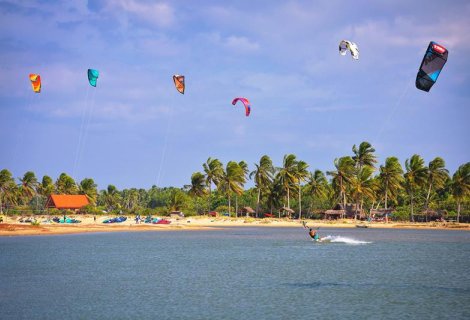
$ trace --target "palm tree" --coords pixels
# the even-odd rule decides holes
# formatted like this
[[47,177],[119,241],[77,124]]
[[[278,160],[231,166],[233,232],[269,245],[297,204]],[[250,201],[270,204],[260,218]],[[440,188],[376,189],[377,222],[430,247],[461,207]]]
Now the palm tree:
[[3,214],[3,207],[7,208],[9,204],[10,205],[16,204],[16,193],[17,187],[13,178],[11,172],[6,169],[0,170],[0,213]]
[[354,173],[354,166],[355,162],[351,157],[347,156],[346,157],[342,157],[338,159],[338,158],[334,160],[334,164],[336,169],[335,171],[327,171],[327,175],[332,176],[332,186],[336,193],[342,201],[344,210],[346,207],[346,193],[347,187]]
[[[274,176],[273,182],[270,184],[267,196],[267,204],[270,208],[270,213],[273,213],[273,208],[280,208],[281,206],[281,200],[285,195],[285,190],[283,185],[277,174],[275,178]],[[279,219],[280,217],[280,211],[279,213]]]
[[240,165],[232,160],[227,163],[226,169],[219,183],[219,186],[222,192],[224,192],[228,197],[229,211],[229,215],[231,211],[231,196],[232,192],[238,195],[242,194],[243,190],[243,184],[245,181],[245,175],[244,171]]
[[186,203],[185,194],[184,192],[178,189],[174,189],[172,190],[171,190],[167,205],[169,211],[182,211]]
[[320,197],[325,197],[327,192],[327,185],[328,183],[326,178],[323,172],[322,171],[317,169],[314,173],[309,173],[306,186],[305,191],[313,197],[319,198]]
[[423,186],[426,182],[427,174],[428,169],[424,165],[424,161],[419,155],[415,154],[410,159],[406,159],[405,164],[406,172],[404,176],[407,189],[410,196],[411,210],[411,221],[414,222],[414,197],[416,189]]
[[283,166],[277,169],[278,173],[277,174],[277,178],[282,185],[286,193],[287,197],[287,208],[291,209],[290,208],[290,191],[295,185],[297,181],[296,177],[297,163],[296,156],[292,154],[284,155],[283,162]]
[[249,174],[250,179],[254,178],[255,186],[257,190],[257,200],[256,213],[256,217],[258,217],[259,207],[261,195],[268,190],[273,180],[273,177],[275,170],[273,166],[272,161],[269,156],[263,155],[260,160],[259,164],[255,164],[256,169]]
[[373,179],[371,179],[372,175],[374,169],[369,166],[365,166],[360,169],[358,169],[356,175],[353,176],[350,183],[351,194],[356,203],[356,208],[355,219],[357,218],[358,207],[362,215],[362,210],[364,198],[374,199]]
[[[246,181],[247,177],[249,173],[248,164],[244,161],[240,161],[238,164],[242,170],[243,172],[243,180],[241,183],[242,189]],[[238,196],[239,195],[235,194],[236,207],[235,210],[236,215],[238,218]],[[243,194],[243,189],[242,192]]]
[[[196,172],[192,174],[191,179],[191,183],[190,188],[188,191],[189,195],[190,195],[196,198],[200,198],[206,195],[207,195],[206,182],[204,174],[200,172]],[[199,211],[197,207],[198,207],[198,203],[196,200],[196,211],[200,212]]]
[[117,189],[114,185],[108,185],[107,190],[102,190],[101,193],[101,197],[104,203],[104,204],[108,210],[109,211],[116,209],[120,207],[120,203],[121,197],[118,190]]
[[368,166],[374,169],[375,169],[375,163],[377,163],[376,157],[373,153],[375,152],[375,150],[371,145],[369,142],[364,141],[359,145],[359,149],[354,144],[352,150],[354,154],[355,155],[351,158],[355,161],[356,167],[360,169],[365,166]]
[[301,220],[302,213],[301,198],[302,191],[301,182],[306,180],[308,176],[309,172],[307,170],[309,166],[306,162],[300,160],[296,162],[298,163],[297,164],[295,172],[295,177],[297,181],[298,185],[299,203],[299,220]]
[[384,201],[385,209],[388,209],[388,198],[389,194],[395,198],[399,191],[402,187],[403,177],[403,170],[399,162],[398,158],[394,157],[388,157],[385,162],[385,165],[380,165],[379,181],[380,185],[383,190],[384,194]]
[[129,210],[133,210],[139,206],[140,199],[140,195],[138,190],[136,188],[132,188],[130,189],[126,189],[122,191],[122,201],[124,208]]
[[449,176],[449,173],[447,169],[445,169],[445,162],[441,157],[437,157],[430,162],[428,167],[427,174],[427,182],[428,188],[425,205],[426,213],[426,219],[429,205],[429,201],[431,193],[433,187],[436,189],[442,188],[445,184],[445,183]]
[[48,198],[52,193],[53,195],[55,187],[52,178],[46,175],[44,176],[43,177],[41,183],[38,188],[39,195],[40,193],[44,198]]
[[470,161],[465,164],[460,166],[454,174],[452,178],[451,186],[452,196],[456,199],[457,203],[457,222],[459,222],[460,217],[461,203],[466,197],[470,196]]
[[80,182],[78,194],[86,195],[90,202],[90,204],[95,205],[96,203],[98,191],[97,193],[97,186],[92,178],[85,178]]
[[23,178],[19,179],[20,183],[19,188],[22,200],[24,204],[26,204],[30,202],[33,197],[37,192],[37,189],[39,184],[35,175],[33,171],[29,171],[24,174]]
[[205,175],[200,172],[196,172],[192,174],[191,179],[191,185],[189,190],[189,194],[192,196],[197,197],[202,197],[206,195],[207,193]]
[[222,164],[218,159],[213,159],[209,157],[207,161],[203,165],[203,167],[205,174],[206,183],[209,189],[209,195],[208,199],[209,203],[209,207],[208,209],[210,212],[211,208],[212,184],[213,182],[216,186],[218,186],[222,177],[224,172]]
[[78,188],[73,178],[69,176],[65,173],[62,173],[56,182],[56,192],[59,194],[75,194],[78,192]]

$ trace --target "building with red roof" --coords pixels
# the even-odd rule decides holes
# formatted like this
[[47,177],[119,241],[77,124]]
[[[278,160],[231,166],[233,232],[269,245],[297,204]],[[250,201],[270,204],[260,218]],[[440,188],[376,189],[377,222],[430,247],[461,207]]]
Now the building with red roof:
[[46,204],[46,208],[67,209],[76,210],[90,204],[88,197],[85,195],[50,195]]

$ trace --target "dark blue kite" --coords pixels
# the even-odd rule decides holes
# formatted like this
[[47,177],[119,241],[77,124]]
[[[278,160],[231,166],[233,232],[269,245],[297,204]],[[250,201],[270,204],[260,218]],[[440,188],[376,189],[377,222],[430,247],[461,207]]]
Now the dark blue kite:
[[416,87],[421,90],[428,92],[437,80],[438,77],[442,69],[447,61],[448,55],[448,50],[442,46],[432,41],[431,41],[428,47],[425,55],[422,61],[416,80]]

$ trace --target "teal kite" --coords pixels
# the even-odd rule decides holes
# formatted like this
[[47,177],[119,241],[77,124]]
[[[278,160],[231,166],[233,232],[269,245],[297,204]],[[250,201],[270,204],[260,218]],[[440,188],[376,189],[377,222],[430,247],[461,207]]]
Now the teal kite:
[[89,84],[94,87],[96,87],[98,76],[99,78],[99,71],[94,69],[88,69],[88,76]]

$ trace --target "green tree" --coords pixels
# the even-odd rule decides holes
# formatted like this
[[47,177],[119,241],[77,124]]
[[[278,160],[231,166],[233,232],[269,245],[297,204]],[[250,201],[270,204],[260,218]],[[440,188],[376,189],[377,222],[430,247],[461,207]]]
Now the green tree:
[[44,175],[38,189],[39,194],[45,198],[48,198],[52,193],[53,195],[55,187],[52,178],[46,175]]
[[132,189],[127,189],[123,190],[121,194],[122,200],[122,205],[125,209],[130,210],[135,210],[139,207],[140,199],[140,194],[137,188],[130,188]]
[[96,205],[98,191],[97,190],[97,186],[92,178],[85,178],[80,182],[79,189],[78,193],[82,195],[86,195],[92,205]]
[[427,185],[428,189],[426,197],[425,208],[427,213],[429,206],[429,202],[432,189],[438,189],[444,187],[446,181],[449,177],[449,173],[445,166],[445,162],[441,157],[437,157],[429,163],[427,173]]
[[59,194],[77,194],[78,190],[77,184],[75,182],[73,178],[69,176],[65,173],[62,173],[59,177],[55,184],[56,188],[56,192]]
[[[243,178],[241,182],[240,180],[240,185],[242,189],[242,192],[240,193],[241,196],[243,193],[244,189],[244,185],[246,182],[249,171],[248,164],[244,161],[240,161],[238,164],[242,170],[243,172]],[[235,194],[235,203],[236,201],[235,210],[236,215],[238,218],[238,198],[239,194],[236,193]]]
[[301,160],[300,160],[296,162],[295,178],[298,184],[299,207],[299,220],[301,220],[302,216],[302,200],[301,196],[302,194],[302,188],[301,183],[306,180],[309,174],[308,169],[309,165],[305,162]]
[[16,199],[17,187],[10,171],[6,169],[0,170],[0,213],[3,214],[3,208],[7,208],[12,205],[16,205],[17,203]]
[[373,168],[369,166],[365,166],[357,170],[357,173],[352,177],[350,182],[351,196],[355,200],[356,205],[355,220],[357,216],[358,208],[362,213],[364,198],[374,199],[373,181],[372,176]]
[[343,208],[347,207],[346,206],[346,191],[349,184],[354,174],[354,168],[355,162],[351,157],[347,156],[346,157],[342,157],[338,159],[338,158],[334,160],[334,163],[336,170],[332,171],[327,171],[327,175],[332,176],[332,186],[337,196],[337,199],[341,199],[343,204]]
[[452,194],[455,199],[457,203],[457,221],[461,220],[460,219],[461,203],[465,198],[470,196],[470,162],[467,162],[459,167],[452,177],[451,188]]
[[228,197],[229,211],[230,214],[231,210],[231,197],[232,193],[239,195],[241,195],[243,191],[243,185],[245,181],[245,174],[243,168],[237,163],[233,161],[229,161],[227,165],[221,180],[220,181],[219,186],[221,190]]
[[380,186],[384,193],[384,201],[385,209],[389,208],[388,207],[388,198],[391,197],[395,200],[401,188],[402,190],[403,176],[403,170],[399,162],[398,158],[394,157],[388,157],[385,162],[385,165],[380,165],[379,182]]
[[189,194],[194,197],[202,197],[206,195],[207,194],[206,185],[206,180],[204,175],[200,172],[196,172],[192,174],[191,179],[191,185],[189,190]]
[[102,190],[100,195],[101,201],[108,211],[116,210],[120,207],[120,203],[121,197],[118,190],[117,189],[114,185],[108,185],[107,189],[106,190]]
[[271,183],[267,196],[267,203],[270,209],[270,213],[273,213],[273,209],[275,208],[279,209],[281,206],[281,199],[285,196],[286,196],[284,187],[280,178],[277,174],[274,178],[273,183]]
[[287,197],[287,208],[291,209],[290,208],[290,191],[294,188],[297,181],[296,174],[297,167],[297,163],[296,156],[292,154],[284,155],[283,162],[283,166],[277,169],[277,179],[284,189]]
[[326,197],[327,193],[328,186],[328,182],[323,172],[322,171],[317,169],[314,173],[310,172],[308,176],[307,183],[305,189],[306,193],[310,195],[314,198],[319,198]]
[[19,179],[20,182],[19,189],[23,205],[24,204],[28,204],[35,195],[36,195],[39,184],[35,175],[33,171],[29,171],[24,174],[23,178]]
[[205,173],[206,183],[209,190],[209,196],[208,198],[209,206],[208,210],[211,211],[212,188],[213,183],[218,187],[224,173],[224,170],[221,162],[217,159],[213,159],[209,157],[207,161],[203,164],[203,168]]
[[351,158],[355,161],[356,167],[360,169],[364,167],[364,166],[368,166],[374,169],[375,169],[375,165],[377,162],[375,154],[374,156],[375,149],[371,146],[372,145],[368,142],[363,141],[359,146],[359,148],[358,149],[354,144],[352,150],[354,154],[355,155]]
[[411,213],[411,221],[415,222],[414,221],[414,200],[415,194],[417,189],[424,186],[426,183],[427,177],[427,173],[428,169],[424,166],[424,161],[419,155],[415,154],[410,159],[406,159],[405,164],[406,172],[404,176],[405,180],[405,185],[410,197]]
[[175,211],[181,211],[185,208],[186,204],[186,196],[184,192],[178,189],[172,189],[169,196],[168,200],[167,207],[170,212]]
[[254,181],[257,192],[256,218],[259,214],[260,200],[262,195],[268,192],[269,188],[272,183],[275,170],[272,161],[269,156],[263,155],[260,160],[259,164],[255,164],[256,169],[250,173],[249,177],[252,179],[254,178]]

